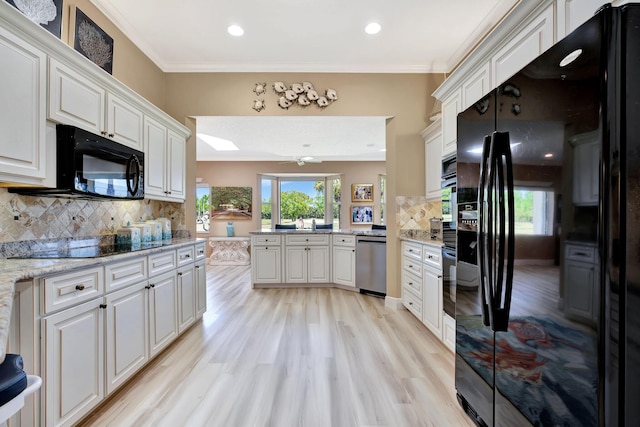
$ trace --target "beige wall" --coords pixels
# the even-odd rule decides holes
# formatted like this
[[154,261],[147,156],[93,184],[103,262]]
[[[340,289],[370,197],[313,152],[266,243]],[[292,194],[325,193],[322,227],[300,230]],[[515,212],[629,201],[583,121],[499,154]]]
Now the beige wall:
[[[425,194],[424,181],[424,142],[419,134],[430,123],[427,118],[432,108],[432,99],[430,95],[442,81],[442,76],[430,74],[355,74],[263,73],[168,73],[166,77],[166,112],[184,124],[187,117],[208,115],[223,116],[290,116],[389,116],[386,135],[387,155],[386,159],[388,214],[388,236],[396,236],[396,210],[393,204],[396,196],[421,196]],[[305,108],[295,107],[284,110],[277,106],[277,95],[271,90],[259,97],[252,92],[256,82],[266,82],[270,88],[274,81],[282,81],[287,84],[303,81],[311,81],[318,90],[332,88],[338,91],[339,100],[323,110],[313,106]],[[388,244],[387,279],[389,296],[400,298],[398,241],[390,237]],[[195,205],[195,181],[188,179],[189,186],[187,204]],[[252,109],[253,101],[258,98],[265,99],[266,109],[259,113]],[[195,147],[188,147],[188,164],[195,163]]]
[[[211,186],[248,186],[253,188],[253,217],[251,221],[234,221],[235,235],[246,236],[250,232],[261,228],[260,217],[260,202],[258,174],[293,173],[297,174],[310,173],[317,173],[341,175],[342,182],[341,228],[369,229],[371,225],[363,225],[359,226],[350,224],[350,205],[363,203],[351,203],[350,192],[351,184],[358,183],[367,183],[374,184],[374,222],[379,222],[380,217],[379,174],[385,174],[385,162],[325,162],[318,164],[307,164],[303,167],[293,164],[282,164],[278,162],[197,162],[196,175],[205,183]],[[226,236],[226,221],[211,221],[210,233],[199,233],[198,237],[217,236]]]
[[112,23],[88,0],[63,0],[62,41],[73,47],[73,36],[75,25],[75,12],[76,6],[81,10],[114,40],[114,55],[112,75],[117,79],[161,109],[165,108],[164,84],[165,74]]

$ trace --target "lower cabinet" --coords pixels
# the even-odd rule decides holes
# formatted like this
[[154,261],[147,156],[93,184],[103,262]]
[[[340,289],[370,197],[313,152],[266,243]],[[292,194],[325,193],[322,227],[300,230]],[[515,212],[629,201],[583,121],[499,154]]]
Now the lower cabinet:
[[195,277],[196,286],[195,284],[196,294],[196,318],[200,318],[206,311],[207,307],[207,297],[206,290],[207,286],[206,279],[206,259],[195,263],[194,269],[195,268]]
[[441,339],[442,337],[442,318],[443,314],[442,303],[442,272],[437,272],[430,268],[423,268],[423,299],[422,306],[423,322],[431,331],[435,335]]
[[190,265],[179,269],[177,273],[178,287],[178,297],[179,317],[178,332],[181,333],[194,323],[196,318],[196,293],[195,269],[193,265]]
[[105,296],[106,314],[106,390],[108,395],[121,385],[140,368],[145,365],[149,358],[148,341],[149,325],[148,314],[147,289],[148,285],[147,280],[127,288]]
[[286,236],[285,250],[285,283],[331,283],[330,264],[329,235],[301,235],[290,235]]
[[565,246],[564,269],[565,294],[564,299],[565,315],[574,320],[589,324],[596,324],[598,320],[599,295],[600,291],[598,284],[600,271],[598,254],[594,245],[585,245],[568,242]]
[[70,425],[83,417],[104,398],[104,381],[105,375],[104,352],[104,317],[103,300],[100,298],[81,304],[45,318],[42,325],[45,339],[44,348],[45,353],[41,375],[44,375],[45,417],[45,425],[49,426]]
[[333,282],[345,286],[356,287],[355,277],[356,259],[355,248],[356,240],[355,236],[341,235],[333,235],[333,241],[332,266]]
[[456,338],[456,323],[454,318],[445,313],[443,316],[443,321],[442,340],[449,349],[455,352]]
[[163,349],[178,336],[178,300],[176,272],[169,272],[149,279],[149,317],[150,321],[149,326],[149,330],[150,356],[153,357]]

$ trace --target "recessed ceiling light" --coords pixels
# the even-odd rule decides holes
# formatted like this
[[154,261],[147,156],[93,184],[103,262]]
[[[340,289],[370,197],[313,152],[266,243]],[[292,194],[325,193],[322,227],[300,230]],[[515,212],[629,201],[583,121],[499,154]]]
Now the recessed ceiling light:
[[563,58],[559,64],[560,67],[564,67],[576,60],[581,54],[582,53],[582,49],[576,49]]
[[552,153],[548,153],[544,154],[544,157],[547,158],[553,158],[554,156],[554,154]]
[[244,31],[240,26],[236,25],[230,25],[227,30],[230,35],[237,36],[242,36],[244,33]]
[[373,22],[368,24],[367,24],[364,29],[366,33],[371,35],[379,33],[381,30],[381,26],[379,23]]
[[220,138],[214,137],[206,134],[198,133],[197,136],[199,138],[210,146],[217,151],[237,151],[240,149],[231,141]]

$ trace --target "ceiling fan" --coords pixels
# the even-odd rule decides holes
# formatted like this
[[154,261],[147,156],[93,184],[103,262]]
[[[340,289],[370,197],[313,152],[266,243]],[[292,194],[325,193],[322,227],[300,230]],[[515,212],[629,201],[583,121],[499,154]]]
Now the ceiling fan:
[[309,156],[304,156],[302,157],[297,157],[294,159],[289,161],[281,162],[280,161],[281,164],[290,163],[296,163],[299,165],[297,166],[302,166],[307,163],[322,163],[322,160],[318,159],[314,159],[313,157]]

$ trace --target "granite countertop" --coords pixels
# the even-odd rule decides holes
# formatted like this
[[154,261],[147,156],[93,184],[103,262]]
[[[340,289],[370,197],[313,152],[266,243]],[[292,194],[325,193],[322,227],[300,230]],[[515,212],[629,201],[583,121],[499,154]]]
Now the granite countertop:
[[410,230],[406,231],[401,231],[398,237],[400,240],[418,243],[423,244],[428,244],[440,247],[444,245],[443,241],[440,239],[432,239],[429,231],[421,230]]
[[8,335],[14,295],[15,283],[22,280],[28,280],[80,268],[84,268],[151,254],[169,249],[174,249],[199,242],[206,242],[205,238],[172,238],[171,244],[145,249],[96,258],[50,258],[36,259],[22,258],[14,259],[0,258],[0,363],[4,360]]
[[287,234],[337,234],[350,235],[373,236],[381,236],[386,237],[386,230],[369,230],[347,229],[331,230],[321,229],[314,231],[310,229],[282,229],[276,230],[264,229],[249,232],[252,235]]

